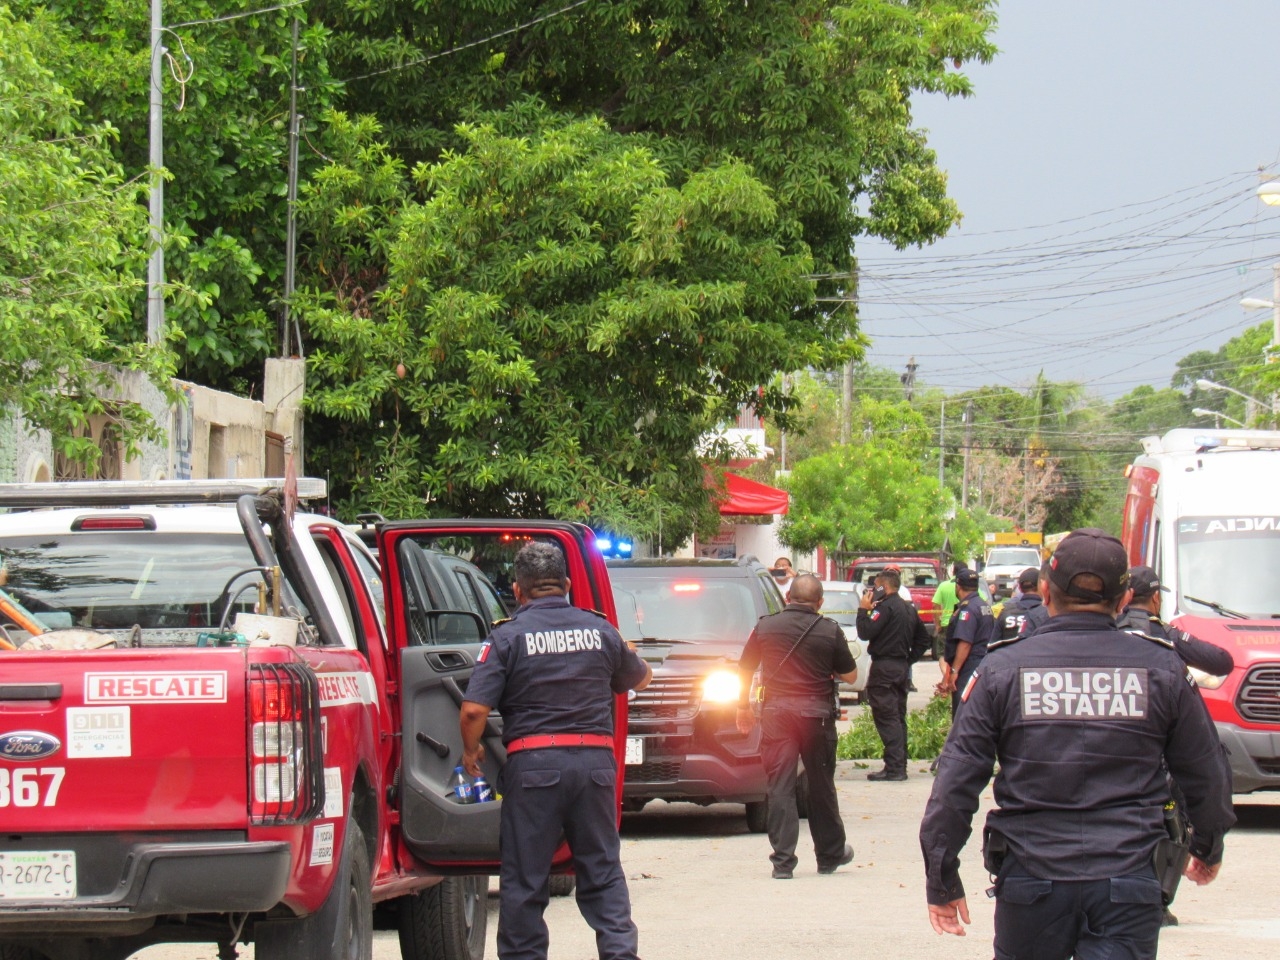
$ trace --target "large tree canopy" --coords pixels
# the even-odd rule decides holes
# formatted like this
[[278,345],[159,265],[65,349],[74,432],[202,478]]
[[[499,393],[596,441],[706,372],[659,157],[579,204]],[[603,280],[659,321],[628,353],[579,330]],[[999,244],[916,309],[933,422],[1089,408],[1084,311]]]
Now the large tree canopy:
[[[746,406],[777,408],[781,397],[758,389],[775,370],[838,361],[847,329],[843,317],[801,312],[813,297],[808,257],[781,250],[774,239],[780,212],[770,193],[740,161],[711,165],[676,184],[641,139],[612,132],[601,120],[559,117],[532,101],[458,130],[466,148],[413,172],[427,200],[405,204],[389,253],[390,273],[383,293],[359,309],[336,306],[307,313],[319,347],[312,357],[312,404],[330,422],[312,435],[334,462],[362,465],[369,480],[351,489],[363,500],[396,510],[398,494],[379,483],[409,463],[433,509],[446,513],[551,515],[579,518],[640,533],[686,530],[707,504],[696,447],[699,437]],[[334,177],[335,210],[348,200],[349,177]],[[308,198],[309,209],[322,208],[326,189],[317,187]]]
[[853,238],[872,233],[905,247],[943,236],[959,216],[931,150],[912,124],[910,97],[917,92],[969,93],[971,83],[958,69],[965,61],[988,61],[996,50],[986,35],[995,23],[990,0],[861,0],[855,3],[814,0],[618,0],[580,5],[562,15],[538,19],[567,5],[557,0],[427,0],[409,7],[380,0],[323,0],[322,17],[336,29],[332,70],[348,81],[348,104],[376,109],[397,149],[428,154],[452,143],[452,124],[477,107],[504,107],[532,92],[559,110],[602,116],[619,132],[648,132],[676,179],[730,156],[749,163],[786,212],[783,228],[797,222],[819,270],[848,275]]
[[114,385],[118,375],[92,360],[144,371],[159,379],[168,370],[166,350],[108,340],[107,325],[128,315],[141,285],[136,276],[146,257],[146,221],[136,185],[126,182],[108,147],[116,132],[109,124],[82,124],[76,101],[41,61],[62,57],[53,23],[42,16],[33,21],[15,20],[7,7],[0,6],[0,383],[0,405],[14,408],[35,425],[50,430],[56,449],[77,459],[94,460],[98,451],[91,442],[76,439],[90,414],[111,413],[118,419],[123,440],[130,444],[151,426],[145,412],[131,407],[111,408],[101,399]]
[[[302,334],[319,415],[308,440],[351,500],[372,494],[387,509],[419,509],[425,495],[439,511],[553,512],[615,523],[628,532],[687,527],[707,504],[693,449],[699,433],[747,404],[785,424],[789,403],[767,384],[776,371],[834,364],[860,350],[851,306],[826,306],[851,289],[857,238],[874,234],[901,246],[930,243],[959,219],[934,155],[912,121],[912,95],[969,93],[962,64],[992,57],[993,0],[751,0],[540,0],[314,0],[302,6],[229,9],[210,0],[171,0],[165,4],[168,275],[177,282],[169,313],[184,374],[214,386],[252,391],[261,360],[275,350],[284,240],[291,19],[304,20],[299,50],[304,228],[298,280],[308,292]],[[149,46],[145,7],[122,0],[62,0],[52,7],[64,44],[57,71],[94,119],[110,117],[124,133],[114,150],[128,177],[145,174]],[[141,330],[142,300],[130,319],[111,322],[122,338]],[[13,0],[24,15],[41,16],[36,0]]]

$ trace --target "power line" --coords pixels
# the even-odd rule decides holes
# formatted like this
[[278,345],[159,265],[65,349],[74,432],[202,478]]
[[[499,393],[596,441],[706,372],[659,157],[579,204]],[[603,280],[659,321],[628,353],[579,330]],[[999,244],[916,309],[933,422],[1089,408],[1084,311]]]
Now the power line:
[[518,32],[562,15],[586,4],[592,0],[575,0],[566,6],[536,18],[467,43],[435,53],[404,63],[352,77],[342,82],[351,82],[383,75],[423,64],[470,49]]

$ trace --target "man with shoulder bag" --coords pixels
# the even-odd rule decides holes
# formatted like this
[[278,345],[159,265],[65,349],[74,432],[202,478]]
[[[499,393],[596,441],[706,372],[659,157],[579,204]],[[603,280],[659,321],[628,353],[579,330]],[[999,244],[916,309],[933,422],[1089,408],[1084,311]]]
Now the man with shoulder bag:
[[829,874],[853,860],[853,848],[847,844],[834,784],[836,734],[832,687],[835,677],[850,683],[856,678],[856,666],[840,626],[819,614],[824,594],[820,579],[805,573],[794,579],[784,611],[762,617],[750,636],[739,663],[741,696],[736,723],[741,733],[749,733],[757,720],[748,701],[753,673],[760,668],[762,689],[761,750],[767,778],[767,826],[772,849],[773,879],[791,879],[798,860],[795,854],[799,833],[799,821],[795,798],[797,760],[802,760],[809,783],[809,822],[819,874]]

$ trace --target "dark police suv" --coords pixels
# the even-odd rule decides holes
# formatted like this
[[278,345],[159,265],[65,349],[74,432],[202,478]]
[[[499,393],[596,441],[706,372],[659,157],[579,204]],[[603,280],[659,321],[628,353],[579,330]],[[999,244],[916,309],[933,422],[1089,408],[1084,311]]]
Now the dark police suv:
[[738,660],[759,617],[782,610],[785,603],[767,568],[751,556],[733,560],[661,559],[608,561],[608,568],[621,633],[653,667],[653,681],[630,702],[623,809],[636,812],[652,799],[698,803],[745,802],[749,829],[763,833],[766,824],[765,777],[759,751],[759,726],[745,737],[736,729],[735,714],[739,698]]

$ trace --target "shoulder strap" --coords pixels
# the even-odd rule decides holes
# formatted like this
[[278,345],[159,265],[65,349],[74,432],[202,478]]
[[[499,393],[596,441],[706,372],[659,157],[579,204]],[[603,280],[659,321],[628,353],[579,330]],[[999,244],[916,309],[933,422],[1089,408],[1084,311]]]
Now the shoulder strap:
[[[787,653],[779,663],[773,672],[772,676],[776,677],[777,673],[795,651],[804,639],[817,623],[824,619],[820,614],[815,614],[814,620],[809,624],[793,644]],[[764,684],[767,690],[768,683],[766,679]]]
[[1177,650],[1174,642],[1167,638],[1144,632],[1134,629],[1130,629],[1122,631],[1142,638],[1172,650]]

